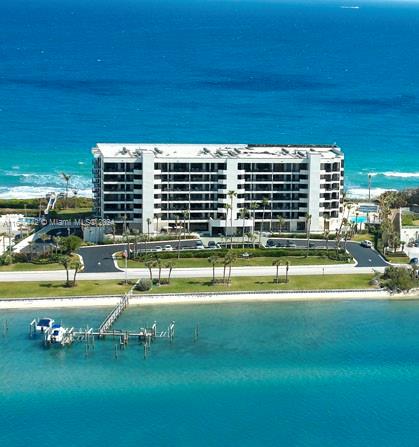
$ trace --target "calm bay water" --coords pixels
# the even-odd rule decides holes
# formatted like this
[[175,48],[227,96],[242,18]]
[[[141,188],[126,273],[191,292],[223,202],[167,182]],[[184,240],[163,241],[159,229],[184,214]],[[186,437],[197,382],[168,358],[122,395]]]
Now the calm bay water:
[[[65,446],[101,444],[131,446],[147,443],[160,446],[225,445],[352,446],[411,446],[419,444],[419,429],[417,425],[419,373],[419,302],[361,302],[249,304],[129,308],[118,323],[119,327],[135,329],[142,323],[156,321],[162,324],[174,319],[177,323],[177,337],[172,345],[165,341],[156,342],[148,359],[144,361],[141,347],[132,342],[116,361],[113,357],[113,340],[97,342],[95,351],[86,358],[83,346],[76,345],[68,349],[43,349],[39,341],[27,339],[28,322],[34,317],[45,313],[33,310],[6,312],[0,317],[9,319],[9,335],[0,339],[0,445],[21,446],[56,443]],[[98,325],[108,309],[53,310],[49,314],[69,326]],[[200,323],[200,339],[193,342],[194,325]]]
[[[90,191],[90,148],[98,141],[324,143],[339,143],[347,155],[347,188],[355,194],[366,194],[368,172],[374,172],[373,187],[377,193],[384,188],[417,186],[419,179],[418,143],[419,139],[419,5],[415,2],[365,2],[329,1],[321,2],[170,0],[161,1],[129,0],[74,0],[50,1],[1,0],[0,6],[0,197],[26,197],[64,188],[58,173],[65,171],[73,174],[72,184],[86,194]],[[341,8],[355,3],[359,8]]]

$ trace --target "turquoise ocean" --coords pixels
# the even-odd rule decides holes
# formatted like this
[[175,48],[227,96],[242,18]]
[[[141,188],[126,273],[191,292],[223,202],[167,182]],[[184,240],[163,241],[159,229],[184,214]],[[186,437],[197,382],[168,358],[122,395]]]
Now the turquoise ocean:
[[[156,319],[161,329],[174,318],[177,330],[174,343],[161,339],[152,344],[150,356],[144,361],[142,347],[133,341],[114,359],[114,340],[96,341],[95,349],[86,356],[83,344],[63,349],[43,349],[41,341],[28,339],[28,325],[33,317],[48,315],[68,326],[98,325],[107,312],[107,308],[39,311],[35,310],[3,312],[0,320],[8,319],[8,335],[0,334],[0,446],[59,445],[63,447],[100,445],[109,446],[311,446],[327,447],[380,446],[409,447],[419,445],[418,411],[419,361],[419,302],[379,302],[333,302],[157,306],[128,308],[115,327],[133,330]],[[200,328],[198,341],[194,342],[194,329],[197,322]]]
[[346,156],[346,187],[352,195],[365,196],[368,172],[373,173],[372,192],[377,193],[384,189],[417,186],[419,182],[419,3],[414,1],[392,1],[339,0],[321,1],[241,0],[36,0],[0,0],[0,197],[29,197],[64,189],[58,174],[62,171],[72,174],[72,187],[84,194],[91,194],[91,148],[97,142],[179,142],[336,143],[344,149]]

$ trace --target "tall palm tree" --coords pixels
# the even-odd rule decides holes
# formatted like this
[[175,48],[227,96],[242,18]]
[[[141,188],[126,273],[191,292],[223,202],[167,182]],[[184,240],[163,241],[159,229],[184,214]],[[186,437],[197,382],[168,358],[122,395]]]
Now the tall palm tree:
[[235,253],[230,252],[229,254],[228,252],[229,261],[228,265],[229,269],[228,278],[228,283],[230,283],[231,277],[232,264],[236,261],[237,257]]
[[261,227],[259,233],[259,246],[261,246],[261,238],[264,227],[265,214],[266,208],[269,204],[270,203],[268,198],[264,197],[261,203],[262,209],[263,210],[262,214],[262,218]]
[[182,214],[183,216],[183,230],[185,237],[186,235],[186,227],[187,229],[186,222],[187,221],[189,214],[189,210],[184,210]]
[[310,239],[311,227],[311,223],[312,215],[307,213],[305,216],[306,231],[307,237],[306,256],[307,257],[308,257],[310,245]]
[[70,264],[70,268],[74,269],[73,279],[72,283],[72,287],[75,287],[76,285],[76,279],[77,273],[81,270],[83,265],[79,259],[77,258],[73,260],[72,260]]
[[283,226],[285,221],[283,217],[281,216],[280,215],[277,219],[278,227],[278,233],[280,237],[282,230],[282,228]]
[[151,223],[152,223],[150,218],[148,218],[146,219],[147,227],[147,243],[150,243],[150,227]]
[[232,250],[233,244],[233,207],[234,199],[237,195],[236,191],[232,190],[229,190],[227,194],[230,199],[230,229],[231,233],[230,240],[230,247]]
[[325,230],[324,234],[326,242],[326,254],[328,258],[329,256],[329,240],[330,234],[329,230]]
[[166,262],[165,267],[166,268],[168,269],[168,278],[167,283],[170,284],[171,275],[172,271],[175,266],[175,262],[172,260],[170,260]]
[[215,284],[215,267],[219,260],[218,256],[214,255],[209,257],[208,256],[208,261],[212,266],[213,272],[212,283]]
[[281,260],[279,259],[275,259],[272,263],[272,265],[276,267],[276,275],[275,282],[278,283],[279,283],[279,267],[281,264]]
[[152,258],[147,258],[144,262],[145,266],[149,271],[150,280],[152,283],[153,279],[152,270],[156,265],[156,260]]
[[242,220],[242,248],[244,248],[245,229],[245,220],[248,214],[248,210],[245,208],[241,208],[240,211],[240,216]]
[[250,209],[252,213],[252,224],[253,228],[252,229],[252,233],[255,233],[255,217],[256,209],[260,208],[259,207],[259,204],[256,202],[251,202],[250,207]]
[[285,272],[286,273],[285,282],[288,283],[288,275],[290,264],[290,262],[288,261],[286,261],[286,265]]
[[180,221],[178,216],[175,216],[175,220],[176,230],[178,234],[178,238],[177,253],[177,258],[180,259],[181,240],[182,230],[182,229],[180,225]]
[[65,207],[68,208],[68,197],[69,185],[71,177],[71,175],[67,174],[63,172],[62,171],[61,175],[64,180],[66,183],[65,201]]

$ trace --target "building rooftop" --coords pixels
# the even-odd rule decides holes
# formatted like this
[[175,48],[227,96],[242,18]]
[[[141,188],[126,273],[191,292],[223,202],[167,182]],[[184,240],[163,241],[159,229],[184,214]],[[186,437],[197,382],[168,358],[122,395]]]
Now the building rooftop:
[[306,158],[307,154],[314,153],[320,154],[322,158],[329,159],[339,156],[343,156],[341,149],[335,145],[296,145],[264,144],[182,144],[172,143],[168,144],[154,143],[129,143],[125,144],[121,143],[97,143],[96,147],[92,149],[94,154],[101,154],[107,158],[131,158],[140,157],[143,152],[153,153],[158,158],[219,158],[223,159],[228,158],[270,158],[274,157],[290,159],[301,159]]

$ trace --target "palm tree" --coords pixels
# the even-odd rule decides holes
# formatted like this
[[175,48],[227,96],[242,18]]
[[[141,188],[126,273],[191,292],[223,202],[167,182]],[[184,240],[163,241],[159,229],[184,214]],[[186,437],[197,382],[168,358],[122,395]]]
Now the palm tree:
[[155,266],[158,267],[158,285],[162,284],[161,283],[161,278],[162,262],[159,256],[156,256],[155,261]]
[[71,175],[67,174],[63,172],[62,171],[61,175],[64,180],[66,183],[65,201],[65,207],[68,208],[68,196],[69,184],[71,177]]
[[146,219],[147,227],[147,243],[150,243],[150,227],[151,223],[152,223],[150,218],[148,218]]
[[70,285],[69,274],[69,270],[71,262],[71,257],[68,255],[63,255],[59,257],[58,262],[65,268],[66,272],[66,286],[69,287]]
[[231,233],[230,238],[230,247],[232,250],[233,244],[233,205],[234,197],[238,196],[237,195],[237,194],[234,190],[230,190],[227,194],[230,199],[230,229]]
[[[189,217],[190,213],[190,210],[184,210],[183,213],[183,230],[185,235],[186,235],[186,231],[187,225],[186,227],[186,222]],[[190,229],[188,226],[188,233],[190,233]]]
[[182,227],[180,226],[180,222],[178,216],[176,216],[175,219],[176,230],[178,233],[178,239],[177,254],[177,258],[180,259],[181,240],[182,231]]
[[281,264],[281,260],[279,259],[277,259],[272,262],[272,265],[276,267],[276,275],[275,282],[278,283],[279,283],[279,267]]
[[277,220],[278,224],[278,234],[280,237],[282,230],[282,226],[283,226],[285,221],[283,217],[281,216],[279,216]]
[[324,234],[326,242],[326,252],[328,258],[329,256],[329,240],[330,234],[329,230],[325,230]]
[[228,253],[229,262],[228,265],[229,269],[228,278],[228,283],[230,283],[231,277],[232,264],[236,261],[237,257],[235,253],[229,252],[231,253]]
[[288,283],[288,275],[290,264],[290,262],[288,261],[286,261],[286,270],[285,268],[286,277],[285,282]]
[[268,203],[270,203],[268,198],[264,197],[261,203],[262,208],[263,210],[262,214],[262,218],[261,227],[259,233],[259,246],[261,246],[261,238],[264,226],[265,214],[266,207],[270,204]]
[[256,209],[260,208],[259,207],[259,204],[256,202],[251,202],[250,207],[250,209],[252,213],[252,233],[256,232],[255,231],[255,215]]
[[255,234],[251,232],[247,233],[246,235],[250,244],[251,243],[253,244],[253,248],[255,248],[255,244],[256,238],[257,238]]
[[156,260],[152,258],[149,258],[144,261],[145,266],[149,271],[150,280],[151,282],[153,281],[152,270],[156,265]]
[[244,248],[245,228],[245,220],[247,216],[248,212],[249,211],[245,208],[241,208],[240,211],[240,216],[242,219],[242,248]]
[[312,215],[310,214],[306,214],[305,217],[306,230],[307,236],[306,257],[308,257],[310,245],[310,237],[311,223]]
[[226,276],[226,272],[227,266],[231,263],[229,253],[231,253],[232,252],[228,252],[222,259],[223,267],[223,281],[221,282],[225,283]]
[[212,265],[213,271],[212,283],[215,284],[215,267],[219,260],[218,256],[214,255],[209,257],[208,258],[208,262]]
[[168,273],[168,282],[166,283],[170,284],[171,274],[172,271],[175,266],[175,262],[171,260],[170,260],[166,262],[165,267],[166,268],[169,270]]
[[73,260],[72,260],[70,264],[70,268],[74,269],[74,274],[73,278],[72,287],[75,287],[76,285],[76,279],[77,273],[81,270],[83,265],[79,259],[77,258]]

